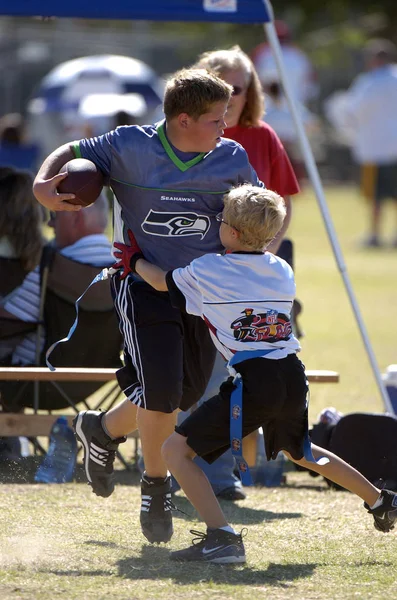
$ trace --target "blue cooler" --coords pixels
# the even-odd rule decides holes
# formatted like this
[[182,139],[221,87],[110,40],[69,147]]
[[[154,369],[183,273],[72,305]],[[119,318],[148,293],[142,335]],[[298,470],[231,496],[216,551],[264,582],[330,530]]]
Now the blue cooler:
[[395,414],[397,415],[397,364],[391,364],[386,369],[386,373],[381,376],[385,385]]

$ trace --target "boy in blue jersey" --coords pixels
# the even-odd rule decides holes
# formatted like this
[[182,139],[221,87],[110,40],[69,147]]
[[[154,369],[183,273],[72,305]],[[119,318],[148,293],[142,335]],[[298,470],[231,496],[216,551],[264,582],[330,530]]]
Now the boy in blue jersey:
[[[128,244],[127,230],[132,230],[147,259],[165,270],[183,267],[199,256],[220,251],[219,228],[216,216],[222,208],[222,195],[234,186],[246,182],[261,186],[243,148],[236,142],[222,138],[227,108],[233,89],[217,76],[202,70],[192,69],[179,72],[167,82],[164,100],[165,121],[155,125],[121,127],[97,138],[85,139],[62,146],[47,157],[35,178],[34,191],[37,199],[50,210],[80,210],[67,202],[73,194],[57,194],[57,186],[64,176],[57,174],[68,160],[81,156],[94,162],[104,174],[114,192],[114,242]],[[113,461],[119,442],[138,425],[146,471],[142,478],[141,527],[149,542],[166,542],[173,536],[170,476],[161,454],[162,443],[174,431],[177,409],[187,410],[202,397],[213,368],[215,350],[203,321],[172,306],[168,293],[158,292],[135,276],[121,277],[118,271],[112,278],[114,300],[124,340],[125,367],[118,371],[118,381],[127,399],[105,414],[92,411],[81,412],[75,421],[75,430],[84,447],[86,476],[95,493],[106,498],[113,492]]]
[[186,267],[166,272],[146,261],[134,241],[128,252],[120,246],[123,267],[125,271],[132,269],[157,290],[170,293],[172,304],[194,315],[201,316],[209,328],[213,342],[228,361],[229,369],[234,376],[222,384],[218,394],[203,404],[186,419],[164,443],[162,452],[167,465],[207,525],[207,533],[192,531],[195,538],[192,547],[171,553],[173,560],[224,563],[245,563],[245,553],[242,537],[229,526],[205,475],[193,459],[196,454],[211,463],[231,446],[243,474],[247,467],[241,454],[242,438],[263,426],[267,459],[274,459],[282,449],[293,462],[318,473],[361,497],[367,510],[373,515],[376,529],[385,532],[392,530],[397,516],[397,494],[387,490],[379,490],[355,469],[333,454],[311,443],[308,438],[307,383],[303,365],[296,355],[300,348],[291,328],[290,315],[295,292],[294,274],[287,262],[264,250],[281,228],[286,212],[283,199],[275,192],[243,184],[225,195],[223,212],[219,214],[221,242],[227,253],[202,256]]

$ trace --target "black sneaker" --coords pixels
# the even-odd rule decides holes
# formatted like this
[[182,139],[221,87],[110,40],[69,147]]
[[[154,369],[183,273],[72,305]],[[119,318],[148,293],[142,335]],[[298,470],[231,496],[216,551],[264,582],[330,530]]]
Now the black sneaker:
[[81,411],[73,421],[73,427],[76,437],[82,444],[84,448],[84,466],[87,479],[95,494],[102,497],[109,497],[114,490],[114,484],[113,465],[115,457],[119,444],[126,441],[125,437],[113,440],[104,432],[101,422],[105,413],[98,411],[89,411]]
[[151,478],[143,473],[141,481],[141,504],[140,521],[143,534],[150,543],[168,542],[173,535],[172,510],[177,510],[171,499],[171,477],[159,478]]
[[191,530],[192,535],[194,535],[192,546],[182,550],[176,551],[171,553],[170,558],[177,561],[197,561],[210,562],[223,564],[246,563],[244,544],[242,540],[244,530],[239,534],[235,534],[219,529],[207,530],[207,533]]
[[216,494],[217,498],[220,498],[225,500],[232,501],[242,500],[246,499],[246,495],[244,491],[241,486],[232,486],[224,489],[220,492]]
[[384,532],[388,532],[394,529],[394,524],[397,518],[397,493],[384,489],[381,492],[382,504],[373,510],[365,502],[364,505],[369,513],[373,515],[374,519],[374,525],[377,530]]

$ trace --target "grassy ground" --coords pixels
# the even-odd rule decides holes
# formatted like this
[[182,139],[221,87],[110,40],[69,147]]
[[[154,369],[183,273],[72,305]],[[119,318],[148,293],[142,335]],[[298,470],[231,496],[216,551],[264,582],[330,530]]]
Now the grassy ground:
[[[372,525],[372,518],[364,511],[359,500],[349,493],[329,490],[325,483],[304,473],[288,473],[287,487],[250,489],[247,501],[237,504],[224,502],[223,506],[229,518],[238,528],[247,527],[247,565],[236,566],[192,565],[175,564],[168,560],[168,546],[151,546],[144,542],[138,527],[138,486],[118,486],[113,496],[105,501],[95,497],[85,485],[80,484],[45,486],[3,485],[0,572],[0,593],[3,600],[104,599],[130,600],[141,599],[230,599],[249,600],[253,598],[290,599],[330,599],[394,597],[396,587],[397,539],[395,535],[376,532]],[[190,543],[189,529],[203,526],[183,516],[175,520],[175,532],[172,548],[182,547]],[[176,501],[181,508],[193,516],[193,510],[184,498],[178,495]]]
[[[247,527],[247,565],[235,567],[177,565],[168,561],[168,546],[150,546],[144,542],[139,529],[139,492],[136,475],[125,476],[109,500],[96,498],[87,486],[80,483],[56,486],[4,484],[0,487],[0,597],[5,600],[92,599],[114,598],[118,600],[186,598],[191,599],[331,599],[396,597],[397,537],[376,532],[359,499],[348,493],[330,490],[322,479],[312,479],[307,473],[289,472],[286,486],[273,489],[263,488],[248,489],[248,500],[238,504],[224,503],[228,518],[237,528]],[[308,192],[295,202],[295,212],[291,235],[295,243],[298,296],[305,306],[300,322],[307,336],[302,340],[302,358],[308,368],[337,369],[342,377],[339,385],[312,385],[310,415],[313,422],[319,410],[331,404],[343,412],[384,410],[367,358],[325,231],[315,200]],[[356,246],[366,226],[364,208],[353,190],[331,189],[327,197],[352,283],[381,369],[397,361],[395,350],[397,307],[395,285],[397,250],[363,251]],[[175,502],[193,518],[182,517],[175,519],[175,533],[171,547],[178,548],[190,543],[189,528],[202,529],[191,507],[179,494]],[[392,212],[388,206],[385,230],[391,235]]]

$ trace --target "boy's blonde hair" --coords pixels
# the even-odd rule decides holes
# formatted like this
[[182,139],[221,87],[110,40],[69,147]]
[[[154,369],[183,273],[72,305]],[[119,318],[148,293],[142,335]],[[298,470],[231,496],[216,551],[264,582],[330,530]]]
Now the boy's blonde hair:
[[257,126],[264,114],[264,97],[261,84],[258,75],[252,62],[248,55],[237,45],[225,50],[218,50],[206,52],[200,55],[195,67],[208,69],[220,77],[224,76],[230,71],[241,71],[245,74],[246,86],[246,102],[239,120],[239,125],[248,127],[253,126]]
[[196,120],[203,114],[208,112],[213,104],[219,102],[229,103],[233,88],[216,75],[204,69],[183,69],[174,74],[172,78],[167,82],[165,91],[163,108],[166,119],[169,120],[176,117],[184,112]]
[[243,185],[232,189],[224,197],[224,207],[223,214],[225,222],[236,229],[240,234],[239,239],[241,244],[255,251],[261,251],[270,243],[282,227],[287,212],[283,198],[275,192],[270,190],[247,184]]

